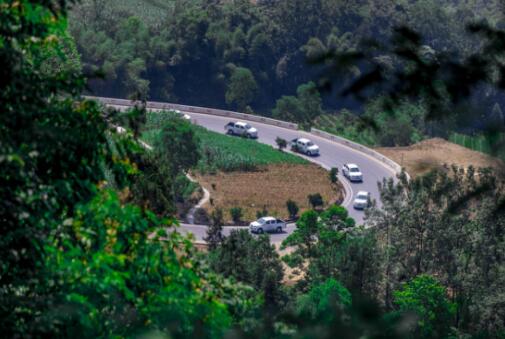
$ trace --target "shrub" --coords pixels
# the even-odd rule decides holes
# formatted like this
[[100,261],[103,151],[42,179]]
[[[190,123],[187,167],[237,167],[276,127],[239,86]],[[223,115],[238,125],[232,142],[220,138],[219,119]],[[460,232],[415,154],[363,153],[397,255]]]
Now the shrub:
[[275,141],[277,145],[279,150],[281,151],[287,147],[287,141],[285,139],[278,137],[277,137]]
[[243,216],[243,213],[242,208],[238,207],[234,207],[230,209],[230,214],[232,219],[235,224],[239,224],[240,223]]
[[329,173],[330,180],[334,185],[337,181],[338,171],[338,168],[334,167],[332,167]]
[[299,211],[299,208],[295,201],[294,201],[290,199],[286,202],[286,206],[289,214],[289,217],[292,219],[296,218],[297,215]]
[[320,193],[316,193],[314,194],[309,194],[308,197],[309,204],[311,205],[313,209],[315,209],[324,205],[324,202],[322,197]]
[[221,243],[223,241],[224,237],[222,233],[224,221],[223,218],[223,211],[218,208],[211,213],[210,224],[207,230],[207,236],[203,239],[207,242],[209,250],[213,250],[217,248]]

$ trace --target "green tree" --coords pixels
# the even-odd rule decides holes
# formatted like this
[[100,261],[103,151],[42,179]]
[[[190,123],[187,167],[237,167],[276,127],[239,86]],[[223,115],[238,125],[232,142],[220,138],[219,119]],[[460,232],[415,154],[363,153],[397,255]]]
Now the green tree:
[[277,119],[297,122],[310,126],[314,119],[322,113],[322,101],[316,86],[313,82],[309,82],[309,83],[298,86],[297,91],[297,96],[284,96],[277,100],[275,108],[272,111],[272,115]]
[[333,279],[328,279],[323,283],[312,286],[308,293],[299,296],[296,302],[296,307],[297,313],[304,317],[314,321],[325,323],[330,323],[335,320],[335,317],[344,316],[346,309],[350,307],[352,303],[351,293],[337,281]]
[[246,230],[234,230],[222,241],[221,245],[215,248],[211,256],[211,267],[217,272],[222,274],[226,277],[233,277],[238,281],[251,285],[258,291],[262,293],[265,305],[269,308],[280,305],[284,298],[283,294],[282,281],[284,275],[281,261],[277,252],[274,246],[270,244],[269,237],[265,235],[258,237],[254,237]]
[[239,111],[246,111],[246,106],[250,104],[254,98],[255,94],[257,90],[257,84],[252,73],[249,69],[241,67],[237,67],[233,69],[232,74],[230,78],[228,88],[226,92],[226,101],[228,105],[235,104]]
[[199,159],[199,153],[198,149],[199,141],[188,121],[174,117],[170,119],[163,125],[160,138],[155,144],[155,149],[159,156],[164,158],[164,160],[170,165],[174,174],[188,171],[191,168],[196,165]]
[[301,108],[304,113],[305,117],[305,122],[310,123],[318,116],[322,113],[322,100],[319,92],[315,83],[313,82],[309,82],[301,85],[297,88],[297,97],[299,101]]
[[301,109],[301,106],[297,97],[291,96],[283,96],[276,101],[275,107],[272,111],[273,117],[277,119],[287,121],[300,122],[304,120],[304,113]]
[[[76,217],[66,222],[70,233],[56,232],[48,240],[46,246],[47,256],[43,275],[54,284],[50,290],[54,308],[68,311],[45,312],[40,321],[55,323],[55,328],[48,330],[47,334],[62,332],[76,336],[128,336],[132,332],[144,333],[156,328],[171,335],[185,337],[199,334],[208,337],[220,336],[232,321],[226,307],[220,300],[221,291],[213,288],[219,284],[211,275],[204,276],[193,268],[195,263],[192,246],[180,234],[167,232],[167,228],[174,227],[170,219],[161,219],[135,205],[123,204],[114,192],[102,191],[90,203],[78,206]],[[64,240],[71,234],[75,238],[73,242]]]
[[334,167],[333,166],[330,170],[329,175],[330,180],[333,184],[337,183],[338,179],[338,168]]
[[317,193],[313,194],[309,194],[307,198],[309,202],[313,209],[316,209],[317,207],[321,207],[325,204],[324,203],[323,199],[320,193]]
[[206,236],[204,239],[207,243],[209,250],[213,250],[219,246],[222,242],[224,238],[222,231],[223,231],[224,220],[223,217],[223,212],[220,208],[216,208],[211,214],[211,223],[208,227]]
[[243,216],[243,213],[241,208],[239,207],[234,207],[230,209],[230,214],[234,223],[237,225],[240,223]]
[[304,289],[315,284],[325,283],[328,279],[334,279],[342,282],[346,288],[359,296],[379,301],[382,275],[382,258],[375,231],[371,229],[357,228],[344,232],[340,231],[350,223],[347,211],[342,207],[334,206],[319,215],[314,211],[304,212],[297,222],[297,228],[283,242],[281,248],[292,247],[293,251],[282,259],[291,267],[304,274],[302,279],[298,282],[298,286]]
[[173,219],[159,219],[154,213],[128,202],[127,189],[118,193],[104,188],[105,172],[111,173],[120,189],[126,188],[132,175],[139,173],[137,159],[145,150],[127,133],[116,133],[117,129],[109,125],[111,117],[100,110],[98,104],[79,97],[84,83],[82,76],[72,67],[62,67],[61,72],[47,72],[48,60],[59,54],[50,51],[65,34],[67,1],[22,1],[0,5],[0,20],[2,24],[0,58],[5,66],[0,84],[0,101],[4,114],[0,114],[0,161],[2,165],[0,176],[0,219],[2,223],[0,278],[0,326],[5,337],[53,337],[64,336],[95,337],[123,337],[158,330],[174,336],[220,337],[232,321],[226,305],[220,301],[227,292],[219,287],[218,278],[196,269],[191,242],[175,232],[166,232],[174,223]]
[[281,151],[287,147],[287,141],[285,139],[278,137],[277,137],[275,141],[277,145],[279,150]]
[[286,202],[286,207],[288,211],[289,215],[289,216],[291,219],[295,219],[299,211],[299,208],[295,201],[294,201],[290,199]]
[[63,221],[74,216],[76,203],[90,201],[96,192],[96,184],[104,179],[103,164],[112,164],[105,137],[108,127],[95,103],[84,101],[73,102],[82,88],[83,80],[73,67],[63,67],[61,72],[48,71],[48,63],[53,63],[55,54],[61,57],[60,63],[65,64],[66,56],[55,51],[65,33],[65,26],[61,10],[66,8],[66,1],[61,2],[61,9],[52,2],[19,1],[15,4],[5,4],[0,7],[0,20],[2,27],[0,38],[0,60],[5,67],[0,85],[0,102],[2,109],[0,116],[0,161],[2,169],[0,176],[0,216],[2,227],[0,277],[0,325],[4,336],[15,337],[34,334],[46,328],[50,331],[54,330],[55,323],[51,321],[44,322],[37,314],[48,312],[54,299],[50,292],[49,280],[42,273],[48,254],[46,248],[48,237],[59,227],[63,227]]
[[339,230],[348,227],[352,227],[356,224],[354,220],[348,216],[348,212],[343,206],[337,205],[332,205],[326,209],[321,215],[321,219],[325,222],[325,224],[331,227]]
[[440,338],[447,337],[450,332],[454,317],[456,305],[448,301],[446,289],[436,280],[432,277],[428,275],[420,275],[405,285],[399,290],[394,293],[395,303],[398,307],[400,312],[413,312],[417,317],[417,326],[412,331],[413,337],[432,338]]

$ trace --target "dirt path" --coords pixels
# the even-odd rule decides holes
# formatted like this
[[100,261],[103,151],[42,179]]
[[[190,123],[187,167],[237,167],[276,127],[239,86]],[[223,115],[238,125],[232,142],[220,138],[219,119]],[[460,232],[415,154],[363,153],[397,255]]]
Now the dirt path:
[[[201,200],[194,206],[190,209],[186,217],[187,221],[187,223],[192,224],[194,224],[194,220],[195,212],[204,205],[208,203],[210,199],[210,193],[205,187],[201,186],[201,187],[203,191],[203,196]],[[197,183],[197,181],[188,174],[185,176],[191,181]]]

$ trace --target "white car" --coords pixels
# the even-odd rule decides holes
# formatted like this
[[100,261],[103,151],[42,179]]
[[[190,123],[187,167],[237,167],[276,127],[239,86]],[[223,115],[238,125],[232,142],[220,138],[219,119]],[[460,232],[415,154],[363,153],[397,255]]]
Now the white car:
[[186,114],[179,110],[172,110],[172,112],[173,112],[179,117],[185,120],[191,120],[191,117],[187,114]]
[[229,122],[225,127],[226,133],[230,135],[235,135],[244,136],[250,138],[257,138],[258,136],[258,130],[247,123],[243,122]]
[[291,140],[290,144],[292,149],[298,152],[303,153],[309,156],[315,156],[319,155],[320,151],[318,146],[314,144],[311,140],[304,138],[298,138]]
[[363,175],[359,168],[356,164],[348,163],[350,164],[345,164],[342,169],[342,172],[344,176],[348,178],[351,182],[362,182],[363,180]]
[[363,191],[359,191],[356,196],[353,203],[353,207],[356,209],[364,209],[370,207],[371,203],[371,196],[369,192]]
[[252,233],[257,233],[261,234],[265,232],[274,232],[281,233],[285,230],[287,226],[285,222],[279,219],[272,217],[267,216],[261,218],[254,222],[250,223],[249,228]]

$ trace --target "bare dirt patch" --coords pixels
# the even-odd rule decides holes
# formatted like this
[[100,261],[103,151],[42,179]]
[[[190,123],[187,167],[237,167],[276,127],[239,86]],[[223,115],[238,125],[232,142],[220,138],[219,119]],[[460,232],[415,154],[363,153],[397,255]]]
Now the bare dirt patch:
[[300,208],[300,213],[309,208],[307,197],[310,194],[321,193],[326,206],[332,203],[341,202],[344,196],[343,189],[340,184],[334,186],[329,179],[328,172],[319,166],[312,164],[276,164],[262,167],[260,171],[250,172],[236,172],[220,173],[213,175],[196,175],[195,178],[199,183],[210,191],[211,202],[202,207],[209,213],[216,208],[222,208],[227,222],[231,223],[229,210],[234,207],[241,207],[244,214],[243,220],[247,221],[256,220],[256,212],[267,208],[269,215],[287,219],[288,213],[286,207],[286,201],[290,199],[296,202]]
[[407,147],[376,148],[377,151],[390,158],[402,166],[406,168],[407,172],[413,177],[425,174],[431,170],[452,164],[465,168],[471,165],[475,167],[491,167],[502,172],[505,168],[505,164],[501,160],[476,151],[471,150],[440,138],[432,138]]

